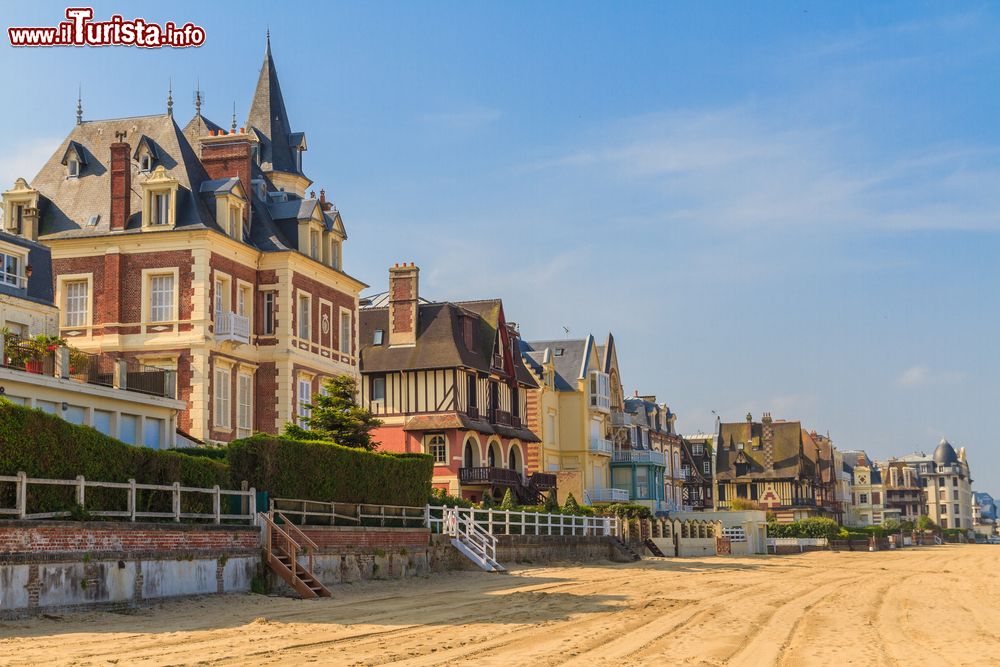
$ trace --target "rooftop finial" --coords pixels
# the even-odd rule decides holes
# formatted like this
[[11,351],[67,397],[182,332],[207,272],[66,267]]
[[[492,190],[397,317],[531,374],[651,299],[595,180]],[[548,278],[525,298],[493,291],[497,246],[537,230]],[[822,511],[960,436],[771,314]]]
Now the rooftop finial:
[[168,89],[167,112],[168,116],[172,117],[173,113],[172,83],[172,78],[168,80]]
[[82,124],[83,113],[82,106],[82,83],[78,90],[78,102],[76,110],[76,124],[78,125]]
[[234,100],[233,105],[233,111],[231,125],[231,132],[235,133],[237,126],[236,106],[236,102]]
[[202,98],[200,87],[200,79],[198,79],[196,86],[195,103],[196,115],[199,116],[201,115]]
[[269,25],[266,32],[266,56],[270,57],[271,53],[270,36]]

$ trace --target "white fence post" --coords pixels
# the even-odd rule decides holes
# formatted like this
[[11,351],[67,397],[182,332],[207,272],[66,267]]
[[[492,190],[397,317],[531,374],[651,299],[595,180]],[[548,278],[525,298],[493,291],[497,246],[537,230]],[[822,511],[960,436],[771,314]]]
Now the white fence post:
[[509,535],[511,534],[510,529],[510,510],[505,510],[505,534]]
[[248,495],[250,514],[252,525],[256,525],[257,523],[256,491],[254,487],[249,487],[249,497]]
[[17,484],[16,491],[18,515],[19,519],[24,519],[27,514],[27,474],[23,471],[19,471],[17,474],[18,479]]
[[128,493],[128,505],[127,509],[129,513],[130,522],[135,522],[136,518],[137,504],[136,487],[136,483],[135,479],[129,479],[128,482],[129,486]]
[[213,485],[213,498],[214,524],[221,524],[221,497],[219,485]]
[[76,501],[79,506],[83,508],[85,504],[85,479],[83,475],[78,475],[76,478],[77,485],[76,490]]
[[174,522],[180,522],[181,518],[181,500],[180,483],[176,481],[173,485],[172,497],[174,517]]

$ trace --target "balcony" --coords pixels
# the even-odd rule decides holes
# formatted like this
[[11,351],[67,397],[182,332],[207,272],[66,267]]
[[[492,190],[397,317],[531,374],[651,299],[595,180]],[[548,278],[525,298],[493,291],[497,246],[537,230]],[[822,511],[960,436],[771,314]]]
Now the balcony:
[[631,426],[634,420],[631,415],[618,411],[612,411],[610,414],[610,419],[612,426]]
[[244,344],[249,344],[250,340],[250,319],[232,312],[220,313],[216,312],[214,333],[216,340],[223,341],[231,341]]
[[514,486],[522,484],[522,480],[521,475],[517,471],[506,468],[492,467],[464,467],[459,469],[459,481],[461,485],[503,485]]
[[591,437],[589,445],[589,449],[590,453],[599,455],[612,456],[613,452],[613,446],[611,441],[606,439],[595,437]]
[[666,467],[667,463],[666,456],[661,452],[649,450],[620,450],[614,452],[612,462],[615,464],[649,464]]
[[521,421],[519,417],[507,411],[493,408],[493,409],[488,410],[488,417],[490,422],[498,425],[509,426],[516,428],[521,428]]
[[529,486],[541,491],[555,489],[557,486],[557,478],[556,474],[536,472],[531,475],[528,481]]
[[609,503],[628,502],[630,499],[628,490],[611,488],[605,488],[601,489],[590,489],[587,493],[590,503]]

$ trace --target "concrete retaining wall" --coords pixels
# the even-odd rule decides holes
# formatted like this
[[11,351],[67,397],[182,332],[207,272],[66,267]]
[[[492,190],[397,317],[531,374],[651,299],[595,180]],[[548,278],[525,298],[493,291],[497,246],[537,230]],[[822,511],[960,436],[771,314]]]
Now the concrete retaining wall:
[[0,521],[0,618],[11,618],[36,613],[102,608],[129,608],[167,597],[249,591],[253,580],[260,572],[259,530],[251,527],[95,522],[76,522]]

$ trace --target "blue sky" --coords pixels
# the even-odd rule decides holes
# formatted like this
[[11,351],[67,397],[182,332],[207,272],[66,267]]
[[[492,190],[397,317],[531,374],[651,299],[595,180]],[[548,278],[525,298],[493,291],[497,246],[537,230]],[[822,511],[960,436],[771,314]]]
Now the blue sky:
[[[339,204],[350,235],[344,258],[349,271],[382,290],[390,263],[414,260],[422,269],[422,291],[431,299],[503,297],[507,314],[529,339],[615,332],[626,392],[654,393],[675,408],[682,433],[712,427],[712,409],[730,421],[766,410],[831,435],[840,448],[863,448],[876,457],[933,449],[941,436],[968,448],[977,489],[1000,493],[1000,454],[990,422],[1000,404],[1000,272],[1000,9],[989,3],[425,3],[203,3],[97,3],[98,19],[114,14],[201,24],[208,31],[205,47],[182,51],[125,49],[0,49],[4,70],[19,72],[26,88],[7,87],[0,113],[4,134],[0,178],[6,188],[20,175],[30,178],[73,123],[77,86],[83,85],[85,118],[160,113],[172,77],[178,121],[187,122],[197,80],[206,92],[205,115],[227,126],[234,102],[243,121],[260,65],[267,25],[292,124],[308,134],[307,173]],[[6,25],[55,25],[64,4],[7,7]]]

